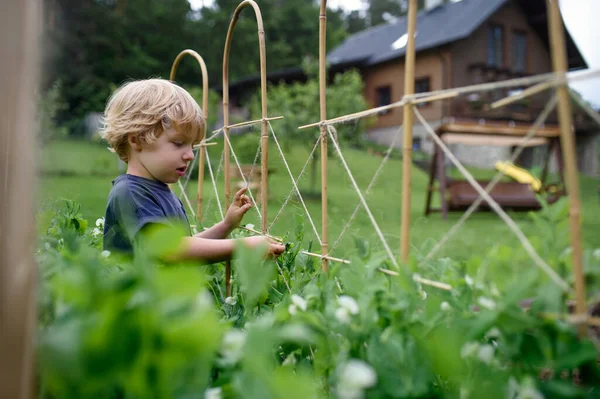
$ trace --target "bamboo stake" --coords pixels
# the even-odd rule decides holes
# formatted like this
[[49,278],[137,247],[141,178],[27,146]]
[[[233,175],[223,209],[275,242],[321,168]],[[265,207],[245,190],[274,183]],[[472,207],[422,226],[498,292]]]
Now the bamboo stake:
[[[350,264],[350,261],[326,255],[316,254],[304,250],[299,252],[308,256],[317,257],[319,258],[332,261],[346,264]],[[239,226],[239,228],[256,234],[261,234],[279,243],[283,243],[284,242],[283,238],[278,237],[267,234],[262,233],[252,228],[245,226]]]
[[[407,262],[409,257],[410,227],[411,189],[411,177],[413,134],[413,119],[412,104],[406,104],[404,107],[404,113],[403,124],[404,128],[403,143],[403,165],[402,188],[402,204],[401,227],[401,258],[403,262]],[[408,40],[405,58],[405,77],[404,81],[405,91],[405,96],[413,95],[414,91],[415,41],[415,37],[417,6],[417,0],[409,0],[408,21]]]
[[0,276],[0,398],[22,399],[35,397],[34,388],[34,355],[36,326],[36,267],[33,257],[35,230],[34,210],[35,206],[35,158],[34,154],[35,124],[32,115],[36,115],[34,94],[38,88],[39,28],[42,24],[41,2],[34,0],[9,0],[2,3],[0,15],[0,60],[0,74],[3,78],[0,84],[0,163],[2,170],[0,188]]
[[524,90],[519,94],[506,97],[491,104],[490,108],[494,109],[506,106],[515,102],[529,97],[544,91],[559,84],[561,80],[554,80],[552,81],[542,82],[528,88]]
[[[328,180],[328,143],[326,127],[322,123],[320,127],[321,143],[321,185],[322,194],[321,198],[322,202],[322,232],[321,236],[322,242],[322,252],[324,257],[322,259],[322,268],[327,274],[328,268],[328,260],[326,256],[328,255]],[[319,77],[320,99],[320,121],[326,121],[327,117],[326,88],[327,81],[326,68],[326,37],[327,15],[327,0],[321,0],[320,5],[319,28]]]
[[[580,212],[579,179],[576,161],[576,156],[572,118],[569,95],[567,86],[563,84],[556,89],[558,97],[558,113],[561,132],[561,141],[563,160],[566,172],[565,176],[570,206],[569,213],[571,236],[571,240],[576,298],[576,315],[582,315],[586,314],[585,291],[585,284],[583,272],[580,224]],[[546,0],[549,17],[549,26],[552,49],[552,56],[554,72],[562,75],[567,73],[567,59],[563,25],[557,0]],[[581,325],[579,331],[581,336],[586,336],[586,329]]]
[[[557,78],[556,73],[548,73],[528,77],[512,79],[498,82],[477,84],[458,88],[444,89],[422,93],[418,93],[408,96],[405,95],[402,100],[380,107],[369,109],[355,113],[349,114],[331,119],[300,126],[299,129],[304,129],[323,125],[332,125],[342,123],[347,123],[359,119],[378,114],[382,111],[391,109],[401,107],[410,102],[416,103],[429,102],[428,98],[432,97],[432,101],[446,94],[451,98],[455,95],[462,95],[470,93],[491,91],[502,88],[518,87],[528,85],[535,84]],[[578,82],[600,76],[600,69],[592,69],[594,70],[579,71],[570,73],[566,79],[568,83]]]
[[210,146],[217,145],[217,143],[213,142],[204,142],[204,141],[198,144],[193,147],[195,149],[197,149]]
[[[268,170],[268,146],[266,80],[266,54],[265,39],[262,16],[259,8],[255,1],[251,0],[244,0],[238,5],[233,14],[227,34],[224,52],[223,63],[223,109],[224,125],[223,129],[224,133],[224,155],[225,161],[224,165],[226,206],[229,206],[231,198],[230,163],[230,137],[229,135],[231,127],[229,124],[229,57],[233,32],[241,12],[245,7],[250,6],[254,9],[258,30],[260,61],[261,91],[261,151],[262,155],[261,164],[261,189],[262,229],[265,234],[267,230],[267,206],[268,190],[267,186]],[[228,296],[232,293],[230,284],[231,274],[231,269],[230,262],[226,262],[226,292]]]
[[[421,284],[448,291],[452,291],[452,286],[448,284],[422,278],[414,274],[413,280]],[[390,276],[397,277],[401,274],[392,270],[381,268],[377,268],[378,271]]]
[[324,260],[337,262],[345,264],[349,264],[352,263],[348,260],[346,260],[326,255],[312,253],[304,250],[300,252],[308,256],[316,257]]
[[[202,75],[202,88],[203,86],[202,109],[204,114],[205,124],[208,119],[208,94],[209,89],[208,84],[208,75],[205,63],[202,57],[197,52],[187,49],[180,52],[174,61],[170,73],[170,80],[175,81],[176,72],[181,61],[186,54],[196,59],[201,69]],[[199,151],[198,174],[197,203],[197,221],[199,225],[202,219],[203,191],[203,187],[205,163],[205,152],[201,150]]]
[[[280,116],[276,117],[262,118],[261,119],[243,122],[232,125],[226,126],[230,129],[251,125],[262,123],[266,121],[267,122],[277,120],[284,119],[284,116]],[[221,128],[213,132],[215,133],[222,130],[224,128]]]
[[414,105],[421,104],[430,102],[442,100],[454,98],[459,96],[459,92],[457,91],[453,91],[455,92],[440,93],[440,94],[433,95],[412,100],[410,101]]

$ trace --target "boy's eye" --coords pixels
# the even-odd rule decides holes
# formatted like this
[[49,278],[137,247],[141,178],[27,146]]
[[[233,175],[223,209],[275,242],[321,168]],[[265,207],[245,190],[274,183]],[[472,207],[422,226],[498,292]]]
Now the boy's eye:
[[179,147],[183,146],[183,142],[179,141],[174,141],[173,144],[178,147]]

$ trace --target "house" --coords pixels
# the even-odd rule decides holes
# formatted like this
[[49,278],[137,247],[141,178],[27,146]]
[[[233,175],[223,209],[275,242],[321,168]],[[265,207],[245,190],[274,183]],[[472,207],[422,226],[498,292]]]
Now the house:
[[[440,0],[427,0],[425,8],[418,13],[415,37],[416,56],[415,73],[415,89],[417,93],[503,80],[552,72],[545,0],[465,0],[446,3]],[[365,83],[364,95],[371,107],[381,106],[400,100],[404,93],[404,58],[407,42],[407,18],[401,18],[394,22],[374,27],[353,35],[328,54],[328,60],[334,69],[359,68]],[[549,98],[550,93],[546,92],[498,110],[491,110],[488,104],[510,94],[519,88],[462,96],[452,100],[434,102],[421,105],[419,109],[427,121],[435,128],[450,120],[475,123],[531,124],[539,114]],[[594,175],[598,173],[598,140],[600,128],[578,110],[575,119],[578,155],[581,171]],[[471,146],[456,143],[451,150],[466,164],[491,167],[495,161],[509,159],[511,148]],[[369,138],[382,144],[389,144],[403,121],[403,108],[396,108],[379,115],[372,129],[367,133]],[[566,32],[569,70],[588,68],[570,35]],[[429,153],[434,149],[423,127],[415,122],[414,133],[414,148]],[[533,149],[525,151],[520,162],[530,167],[536,154]],[[548,124],[557,123],[557,116],[554,112],[547,120]]]

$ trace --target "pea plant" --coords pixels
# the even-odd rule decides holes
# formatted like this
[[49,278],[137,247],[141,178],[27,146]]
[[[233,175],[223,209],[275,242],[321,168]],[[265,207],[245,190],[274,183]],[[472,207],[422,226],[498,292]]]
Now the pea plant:
[[[347,264],[332,263],[327,274],[320,270],[321,263],[301,252],[311,250],[312,242],[305,242],[303,219],[297,216],[296,230],[283,237],[288,250],[277,260],[265,260],[255,251],[240,246],[233,263],[232,294],[226,297],[223,265],[161,264],[154,256],[176,244],[180,231],[165,231],[148,238],[150,251],[139,251],[131,258],[101,251],[101,218],[91,226],[81,217],[79,205],[69,201],[63,208],[39,215],[39,243],[36,254],[40,272],[37,337],[39,393],[42,398],[423,398],[594,398],[600,396],[600,373],[595,337],[579,338],[575,327],[556,315],[568,313],[568,297],[532,267],[524,270],[509,262],[522,256],[517,249],[492,248],[485,259],[476,258],[460,262],[445,258],[425,263],[417,256],[391,277],[379,271],[394,268],[384,255],[370,252],[368,242],[357,241],[358,254]],[[566,274],[568,259],[561,255],[567,248],[555,248],[546,241],[561,234],[545,229],[535,244],[554,253],[556,267]],[[590,249],[586,253],[586,278],[594,283],[600,275],[600,254]],[[563,229],[560,209],[550,208],[533,222]],[[414,274],[451,284],[452,290],[442,290],[417,283]]]

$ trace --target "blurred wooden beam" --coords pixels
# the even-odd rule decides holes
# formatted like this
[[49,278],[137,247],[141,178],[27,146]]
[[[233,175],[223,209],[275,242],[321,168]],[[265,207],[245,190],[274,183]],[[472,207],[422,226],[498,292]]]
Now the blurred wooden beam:
[[0,124],[0,200],[2,205],[0,209],[0,398],[22,399],[34,397],[34,346],[33,341],[36,323],[35,283],[36,279],[35,265],[33,257],[35,232],[34,203],[34,146],[36,111],[34,105],[37,86],[38,46],[39,28],[42,24],[41,2],[36,0],[4,0],[0,14]]

